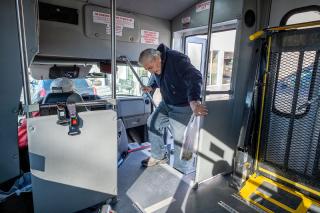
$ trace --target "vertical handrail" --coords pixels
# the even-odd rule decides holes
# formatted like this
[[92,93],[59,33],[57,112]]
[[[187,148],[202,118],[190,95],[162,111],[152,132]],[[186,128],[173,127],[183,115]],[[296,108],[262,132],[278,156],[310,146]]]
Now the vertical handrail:
[[112,99],[116,100],[116,69],[117,71],[116,62],[116,0],[110,0],[111,8],[111,48],[111,60],[112,78]]
[[[139,83],[141,87],[145,87],[145,86],[139,76],[134,69],[134,68],[129,59],[125,56],[121,56],[120,55],[119,60],[125,61],[126,63],[127,64],[134,75]],[[146,94],[150,100],[152,104],[155,108],[157,107],[152,97],[149,92],[146,92]]]
[[209,17],[208,24],[207,38],[206,45],[205,59],[204,66],[203,87],[202,85],[202,103],[206,102],[205,101],[206,88],[207,84],[207,79],[209,67],[210,53],[211,38],[213,21],[214,11],[214,0],[211,0],[210,3]]
[[[211,36],[212,32],[212,28],[214,12],[214,0],[211,0],[210,2],[210,6],[208,24],[207,39],[206,43],[205,60],[204,65],[203,82],[201,94],[202,100],[201,98],[201,103],[204,104],[205,103],[206,93],[207,79],[209,67],[210,54]],[[199,148],[201,135],[200,137],[200,130],[202,129],[204,120],[204,117],[200,117],[199,134],[198,140],[194,143],[197,143],[197,155]],[[195,190],[201,182],[198,182],[198,166],[197,164],[195,183],[193,187]],[[198,164],[198,160],[197,163]]]
[[255,156],[256,158],[254,164],[254,169],[257,170],[258,168],[260,147],[262,134],[263,117],[265,105],[265,100],[267,88],[266,89],[268,74],[269,74],[270,58],[272,41],[272,37],[270,36],[268,39],[267,59],[266,64],[266,69],[263,75],[262,94],[261,105],[261,109],[259,117],[258,137]]
[[[30,89],[29,85],[28,68],[28,58],[26,40],[25,24],[24,20],[23,1],[24,0],[16,0],[16,12],[18,24],[19,44],[20,49],[21,63],[22,76],[23,86],[23,90],[25,106],[27,106],[27,107],[31,104]],[[28,112],[27,111],[26,116],[28,118],[32,115]]]

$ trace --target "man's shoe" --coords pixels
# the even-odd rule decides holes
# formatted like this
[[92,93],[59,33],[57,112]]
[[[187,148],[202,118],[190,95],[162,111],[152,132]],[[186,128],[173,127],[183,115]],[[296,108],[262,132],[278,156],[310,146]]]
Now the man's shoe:
[[141,161],[142,166],[145,167],[149,167],[161,164],[164,164],[168,162],[168,159],[166,157],[160,160],[150,157],[148,157],[148,158]]

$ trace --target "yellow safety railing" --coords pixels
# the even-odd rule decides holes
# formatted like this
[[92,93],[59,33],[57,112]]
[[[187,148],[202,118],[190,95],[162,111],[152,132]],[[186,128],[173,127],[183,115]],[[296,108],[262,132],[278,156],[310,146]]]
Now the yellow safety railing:
[[253,34],[249,36],[249,40],[252,41],[254,41],[262,37],[267,33],[269,32],[280,31],[296,29],[308,27],[313,27],[320,26],[320,21],[311,21],[313,22],[308,22],[295,24],[283,26],[272,27],[270,28],[266,28],[262,30],[258,31]]

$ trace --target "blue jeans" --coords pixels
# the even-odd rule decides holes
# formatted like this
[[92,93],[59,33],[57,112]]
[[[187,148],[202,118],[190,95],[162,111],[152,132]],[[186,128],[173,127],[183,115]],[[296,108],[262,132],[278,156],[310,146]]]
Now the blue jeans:
[[170,128],[173,135],[174,141],[174,162],[173,167],[186,174],[193,162],[189,161],[180,160],[180,153],[185,130],[188,123],[192,114],[190,106],[179,107],[171,105],[167,105],[163,100],[156,109],[150,116],[147,123],[148,127],[148,131],[149,141],[151,144],[151,157],[157,159],[161,159],[165,158],[166,149],[165,149],[163,137],[164,129],[170,125]]

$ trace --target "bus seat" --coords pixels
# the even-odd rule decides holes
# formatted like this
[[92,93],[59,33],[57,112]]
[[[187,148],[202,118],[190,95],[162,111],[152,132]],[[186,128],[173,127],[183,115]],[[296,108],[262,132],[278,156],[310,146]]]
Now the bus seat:
[[[77,93],[74,93],[70,95],[67,99],[66,103],[80,103],[84,102],[84,101],[82,97],[82,96]],[[78,106],[76,107],[77,111],[77,112],[81,112],[88,111],[88,109],[84,106]]]
[[68,97],[74,94],[73,92],[68,92],[66,93],[48,93],[44,99],[42,103],[43,104],[51,104],[62,103],[66,103],[68,98],[70,98]]
[[[49,93],[44,99],[42,103],[43,104],[47,104],[66,103],[80,103],[84,102],[83,98],[77,93],[73,92],[70,92],[66,93]],[[49,115],[56,114],[56,108],[52,109],[54,110],[44,110],[49,113],[42,112],[41,115]],[[88,109],[84,106],[77,106],[77,112],[81,112],[88,111]]]
[[127,153],[128,149],[128,139],[126,131],[126,129],[122,120],[120,119],[117,120],[118,138],[118,152],[117,159],[119,160],[122,156],[122,155]]
[[[42,103],[43,104],[47,104],[66,103],[79,103],[84,102],[82,98],[78,93],[74,92],[74,85],[73,83],[70,79],[62,77],[64,78],[58,78],[53,81],[50,86],[51,92],[47,94]],[[77,107],[77,111],[79,112],[88,111],[86,107],[82,106],[81,107]],[[50,110],[46,113],[45,114],[41,113],[41,115],[47,115],[47,114],[51,115]]]
[[63,77],[61,78],[57,78],[54,80],[52,82],[50,86],[50,93],[47,94],[42,103],[43,104],[55,104],[60,102],[61,103],[66,103],[68,98],[68,97],[74,94],[74,83],[70,79]]

